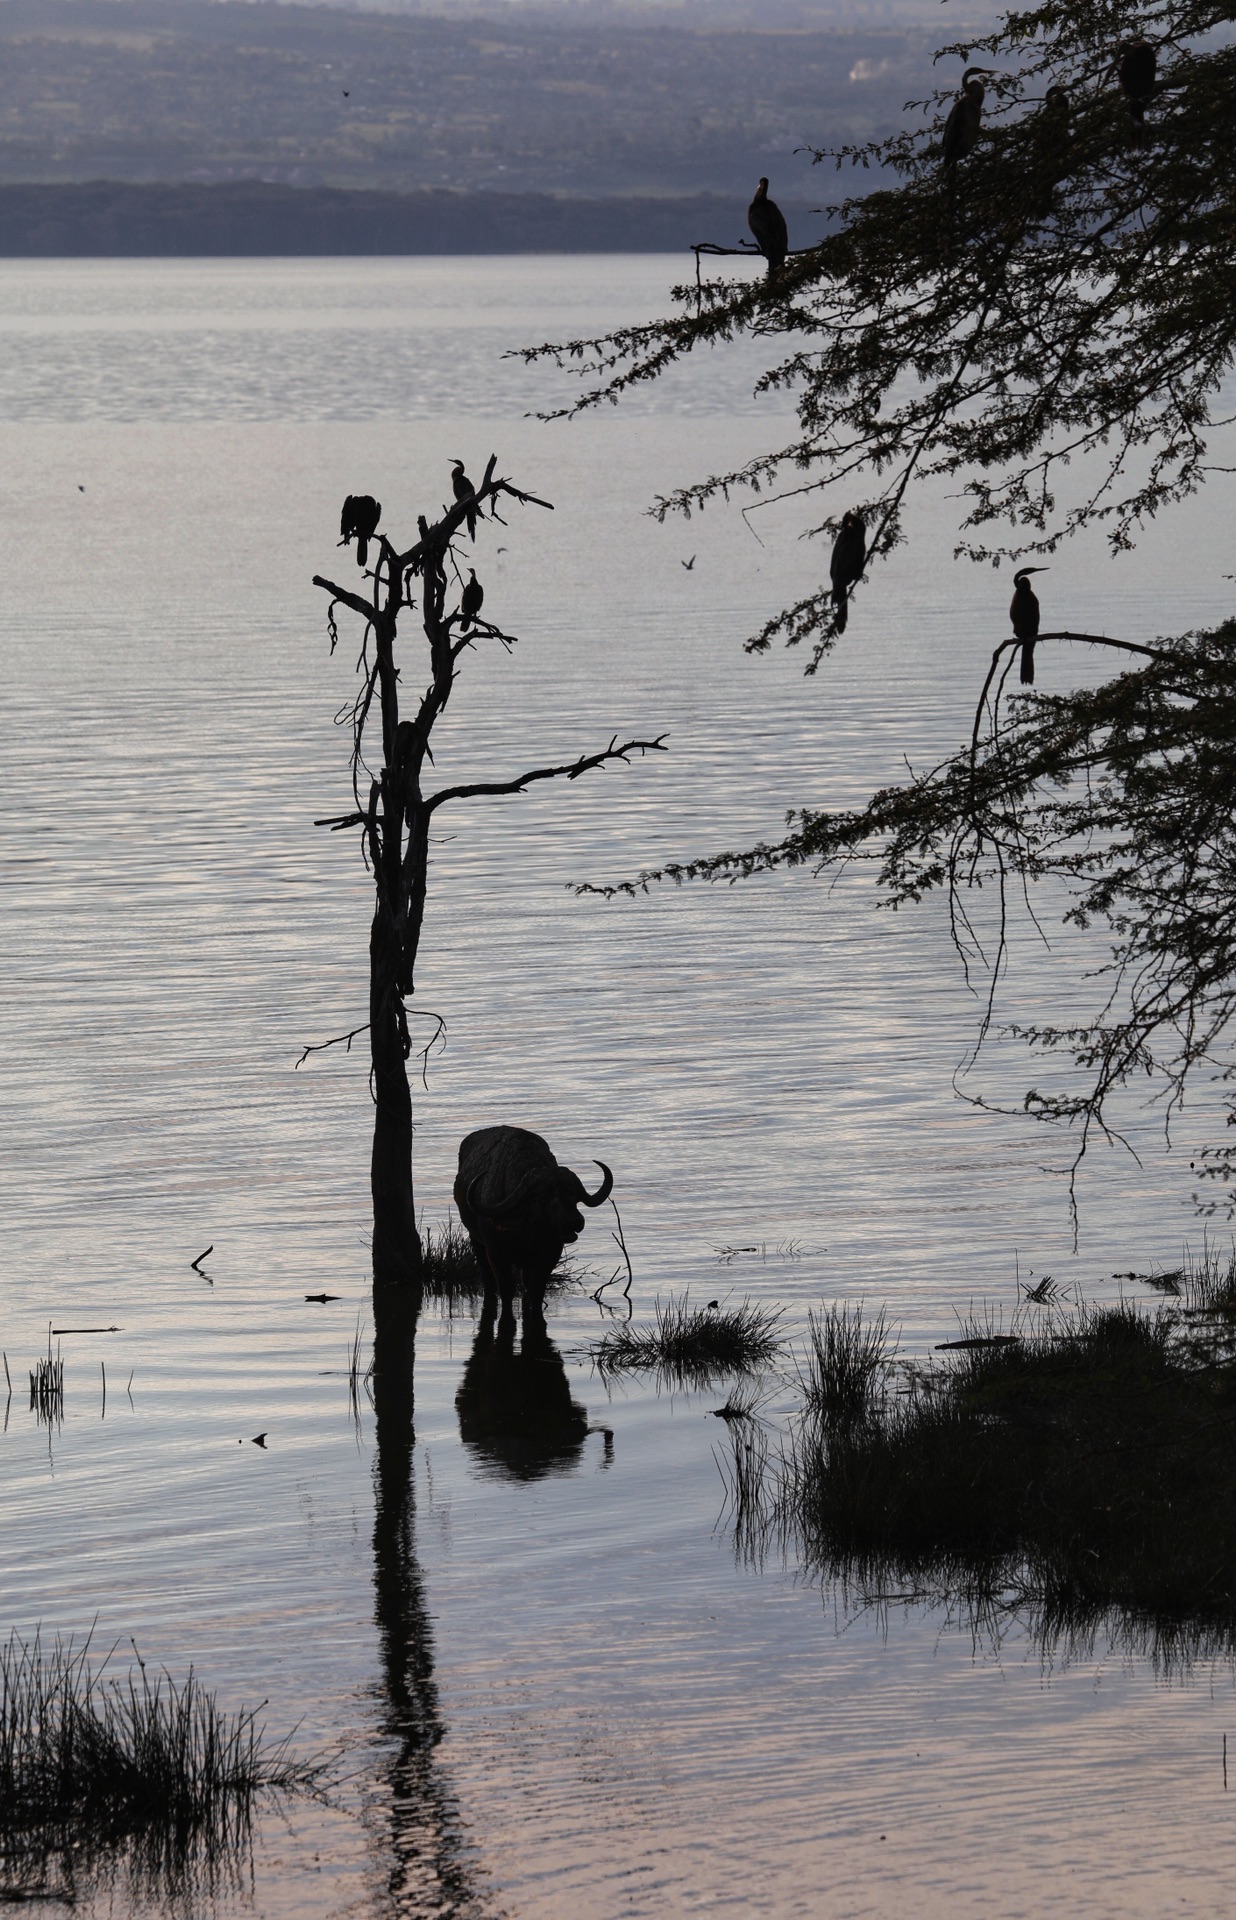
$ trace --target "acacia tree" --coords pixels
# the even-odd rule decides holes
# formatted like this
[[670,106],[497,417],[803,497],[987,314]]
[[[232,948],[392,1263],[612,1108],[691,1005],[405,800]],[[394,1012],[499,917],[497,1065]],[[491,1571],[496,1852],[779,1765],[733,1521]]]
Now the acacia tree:
[[[550,506],[496,473],[496,455],[490,457],[480,486],[456,485],[456,503],[432,524],[420,515],[417,541],[404,551],[376,529],[381,509],[368,495],[349,500],[344,511],[345,538],[355,532],[366,591],[357,591],[317,575],[313,584],[330,594],[328,621],[332,653],[338,640],[336,608],[345,606],[364,623],[357,661],[359,691],[339,717],[350,726],[353,809],[315,824],[360,832],[363,857],[374,878],[375,902],[370,937],[369,1036],[375,1118],[371,1170],[374,1282],[420,1286],[422,1250],[415,1214],[412,1162],[412,1105],[407,1066],[413,1047],[409,1019],[427,893],[429,833],[437,812],[457,800],[514,795],[541,781],[576,778],[595,769],[663,748],[663,739],[618,741],[568,764],[539,766],[504,779],[445,786],[426,794],[421,783],[434,727],[447,707],[465,652],[480,642],[512,647],[515,637],[479,615],[475,585],[463,583],[455,550],[462,534],[499,519],[499,502]],[[419,608],[429,679],[410,717],[400,718],[400,672],[396,652],[401,616]],[[404,656],[401,670],[410,679],[413,664]],[[373,566],[367,566],[369,541],[374,541]],[[364,1027],[339,1038],[349,1043]]]
[[[1206,478],[1219,389],[1236,347],[1236,149],[1229,132],[1236,48],[1222,33],[1233,7],[1182,0],[1053,0],[1006,16],[990,36],[942,50],[985,71],[982,129],[968,152],[944,154],[947,90],[910,106],[901,131],[867,147],[816,152],[819,163],[881,170],[882,183],[829,209],[832,231],[767,277],[703,280],[675,289],[677,312],[658,322],[530,351],[576,371],[584,389],[569,413],[621,397],[691,353],[755,334],[771,348],[757,391],[795,396],[796,433],[783,445],[657,501],[656,514],[690,513],[736,492],[821,497],[820,536],[835,533],[845,509],[861,511],[868,531],[869,617],[881,562],[901,538],[906,492],[921,481],[956,478],[965,501],[956,553],[988,562],[1050,554],[1064,537],[1101,532],[1118,552],[1162,506],[1188,498]],[[990,967],[984,1034],[1006,956],[1006,903],[1025,883],[1060,877],[1071,891],[1066,919],[1107,922],[1111,961],[1095,1016],[1075,1026],[1012,1027],[1033,1046],[1062,1048],[1083,1071],[1077,1093],[1051,1097],[1028,1090],[1026,1112],[1076,1129],[1073,1172],[1096,1128],[1110,1128],[1110,1096],[1134,1076],[1161,1074],[1170,1110],[1196,1067],[1236,1075],[1226,1036],[1236,1005],[1236,850],[1230,812],[1236,780],[1236,624],[1146,649],[1104,636],[1042,634],[1040,643],[1087,641],[1144,661],[1097,690],[1004,699],[1016,642],[997,647],[967,744],[937,768],[845,815],[798,808],[782,838],[640,877],[733,879],[778,865],[872,858],[894,906],[944,888],[958,949]],[[747,647],[806,644],[813,674],[845,625],[826,585],[771,615]],[[989,945],[977,937],[971,889],[994,880],[999,917]],[[1233,1150],[1213,1148],[1202,1171],[1232,1177]]]

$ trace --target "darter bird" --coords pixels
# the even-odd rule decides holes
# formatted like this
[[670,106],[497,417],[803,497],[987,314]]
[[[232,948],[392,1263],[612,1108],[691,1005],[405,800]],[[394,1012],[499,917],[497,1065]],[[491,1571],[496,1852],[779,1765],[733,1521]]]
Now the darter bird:
[[469,508],[466,518],[466,522],[470,538],[474,539],[477,519],[477,511],[475,503],[475,487],[466,474],[462,460],[455,458],[452,468],[452,480],[454,496],[457,502],[473,499],[473,505]]
[[1019,569],[1014,576],[1015,591],[1010,606],[1010,615],[1014,636],[1022,642],[1020,668],[1020,682],[1024,685],[1034,685],[1034,644],[1040,629],[1040,603],[1029,582],[1029,574],[1050,569],[1035,567]]
[[993,70],[969,67],[963,75],[960,91],[946,121],[942,144],[942,164],[949,169],[973,150],[979,136],[985,91],[977,75],[988,74]]
[[836,631],[843,634],[847,624],[849,591],[862,575],[867,558],[865,521],[857,511],[845,512],[832,550],[830,572]]
[[768,196],[768,178],[761,177],[747,214],[748,226],[768,264],[768,275],[773,275],[784,263],[788,249],[788,232],[785,219],[780,209]]
[[381,514],[381,504],[370,496],[357,496],[349,495],[345,500],[341,514],[341,543],[349,546],[354,535],[358,541],[358,563],[362,568],[367,564],[368,552],[368,541],[374,536]]
[[476,577],[474,569],[470,569],[470,576],[462,591],[460,609],[461,615],[460,632],[464,633],[468,631],[479,614],[484,600],[484,589]]
[[1157,54],[1155,48],[1145,41],[1134,41],[1122,47],[1116,67],[1119,86],[1129,105],[1130,114],[1136,128],[1144,127],[1146,109],[1156,91]]

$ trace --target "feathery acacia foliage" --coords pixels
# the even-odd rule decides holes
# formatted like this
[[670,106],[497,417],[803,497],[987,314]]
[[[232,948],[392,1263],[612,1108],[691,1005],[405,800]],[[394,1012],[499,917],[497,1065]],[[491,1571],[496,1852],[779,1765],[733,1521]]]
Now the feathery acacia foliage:
[[[940,139],[950,92],[922,104],[934,117],[867,147],[817,151],[816,160],[876,169],[898,181],[827,208],[834,231],[771,276],[678,287],[676,315],[608,335],[526,350],[579,372],[585,388],[569,412],[613,401],[690,353],[751,333],[786,344],[756,389],[795,396],[798,429],[791,441],[730,472],[705,478],[657,502],[657,513],[688,512],[736,490],[788,486],[849,508],[862,496],[873,560],[897,544],[906,489],[928,476],[961,476],[968,501],[960,550],[976,558],[1051,552],[1067,534],[1102,524],[1114,548],[1130,546],[1138,523],[1195,490],[1205,473],[1212,405],[1236,345],[1236,153],[1229,135],[1229,103],[1236,88],[1236,48],[1217,39],[1231,6],[1054,0],[1008,16],[990,37],[942,52],[991,63],[981,140],[960,166],[942,167]],[[837,633],[824,589],[772,617],[748,647],[810,641],[812,671]],[[1158,50],[1158,86],[1143,127],[1135,122],[1113,72],[1122,43],[1143,37]],[[1091,453],[1080,492],[1058,512],[1056,494],[1066,469]],[[821,533],[839,526],[840,511],[826,514]]]
[[[904,497],[915,481],[956,477],[963,495],[958,554],[990,561],[1052,552],[1067,535],[1100,531],[1116,551],[1131,546],[1140,524],[1204,483],[1220,385],[1236,354],[1236,152],[1229,130],[1236,74],[1231,7],[1178,0],[1054,0],[1007,16],[988,38],[943,50],[984,69],[987,93],[979,141],[956,165],[941,164],[947,92],[890,140],[816,157],[880,170],[879,185],[831,209],[831,233],[771,276],[679,288],[672,318],[534,352],[581,371],[585,388],[572,410],[613,401],[691,352],[753,333],[776,348],[758,387],[795,396],[797,431],[786,445],[657,502],[662,517],[744,489],[821,496],[824,534],[857,505],[869,526],[869,567],[898,543]],[[1007,905],[1050,877],[1068,888],[1067,921],[1107,926],[1112,946],[1094,1014],[1080,1023],[1011,1027],[1031,1048],[1060,1050],[1080,1071],[1067,1093],[1027,1092],[1026,1113],[1074,1129],[1074,1172],[1095,1132],[1112,1130],[1111,1097],[1134,1079],[1159,1076],[1170,1113],[1196,1070],[1236,1079],[1228,1029],[1236,1008],[1236,621],[1126,654],[1138,662],[1100,688],[1003,702],[1016,642],[997,648],[969,743],[928,773],[879,792],[855,812],[792,811],[782,839],[656,870],[621,890],[663,879],[737,879],[784,865],[874,862],[885,902],[897,906],[943,889],[961,957],[989,968],[983,1040],[1008,952]],[[828,585],[769,619],[747,647],[808,643],[812,673],[839,634]],[[1117,82],[1121,52],[1137,41],[1154,48],[1158,77],[1138,113]],[[970,916],[975,888],[994,884],[999,916],[992,946],[981,944]],[[1236,1149],[1212,1147],[1200,1171],[1231,1180]],[[1047,633],[1047,643],[1095,637]]]

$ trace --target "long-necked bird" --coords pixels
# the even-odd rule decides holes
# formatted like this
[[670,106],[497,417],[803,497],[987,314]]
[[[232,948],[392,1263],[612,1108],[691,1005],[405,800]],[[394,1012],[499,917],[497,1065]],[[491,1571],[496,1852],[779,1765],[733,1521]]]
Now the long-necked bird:
[[1156,91],[1157,54],[1155,48],[1142,39],[1128,44],[1122,48],[1116,66],[1119,88],[1128,102],[1130,114],[1136,128],[1141,129],[1144,124],[1146,108]]
[[946,121],[942,144],[942,158],[945,168],[951,168],[972,151],[979,137],[985,91],[977,75],[988,74],[993,70],[969,67],[963,75],[960,91]]
[[461,617],[460,632],[464,633],[468,631],[479,614],[484,600],[484,589],[476,577],[474,569],[470,569],[469,581],[463,587],[460,606]]
[[367,564],[368,552],[368,542],[375,534],[381,515],[381,504],[371,496],[358,496],[348,495],[345,500],[341,514],[341,544],[350,545],[352,538],[356,536],[358,543],[358,563],[362,568]]
[[748,226],[768,264],[767,271],[771,276],[783,265],[788,251],[788,232],[786,222],[780,208],[768,196],[768,178],[761,177],[747,214]]
[[865,520],[856,510],[845,512],[832,550],[830,572],[836,632],[842,633],[847,629],[849,591],[864,572],[867,554]]
[[457,502],[472,499],[473,503],[467,513],[466,522],[470,538],[474,539],[477,519],[477,511],[475,503],[475,487],[466,474],[462,460],[455,458],[452,468],[452,481],[454,496]]
[[1024,685],[1034,685],[1034,643],[1039,633],[1041,613],[1038,598],[1029,583],[1029,574],[1050,569],[1036,567],[1019,569],[1014,576],[1015,591],[1010,606],[1010,615],[1014,636],[1022,642],[1020,664],[1020,682]]

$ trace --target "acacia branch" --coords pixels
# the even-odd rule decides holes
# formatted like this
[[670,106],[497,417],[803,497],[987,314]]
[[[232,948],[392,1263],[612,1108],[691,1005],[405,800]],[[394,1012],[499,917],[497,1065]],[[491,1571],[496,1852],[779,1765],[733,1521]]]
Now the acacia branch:
[[448,801],[476,797],[500,797],[513,795],[523,791],[532,783],[564,777],[572,780],[589,771],[614,761],[628,763],[631,755],[637,752],[641,757],[652,751],[668,751],[664,743],[668,736],[663,735],[651,740],[633,739],[619,746],[615,735],[607,748],[591,755],[582,756],[573,763],[529,770],[505,782],[481,782],[441,790],[425,802],[426,813],[431,813]]
[[1157,660],[1169,660],[1172,656],[1167,651],[1106,636],[1098,636],[1062,630],[1037,635],[1029,644],[1015,637],[1001,642],[993,651],[991,663],[978,700],[972,734],[970,760],[972,777],[975,772],[982,716],[988,695],[1002,655],[1013,649],[1021,649],[1025,643],[1033,646],[1052,640],[1106,647]]

